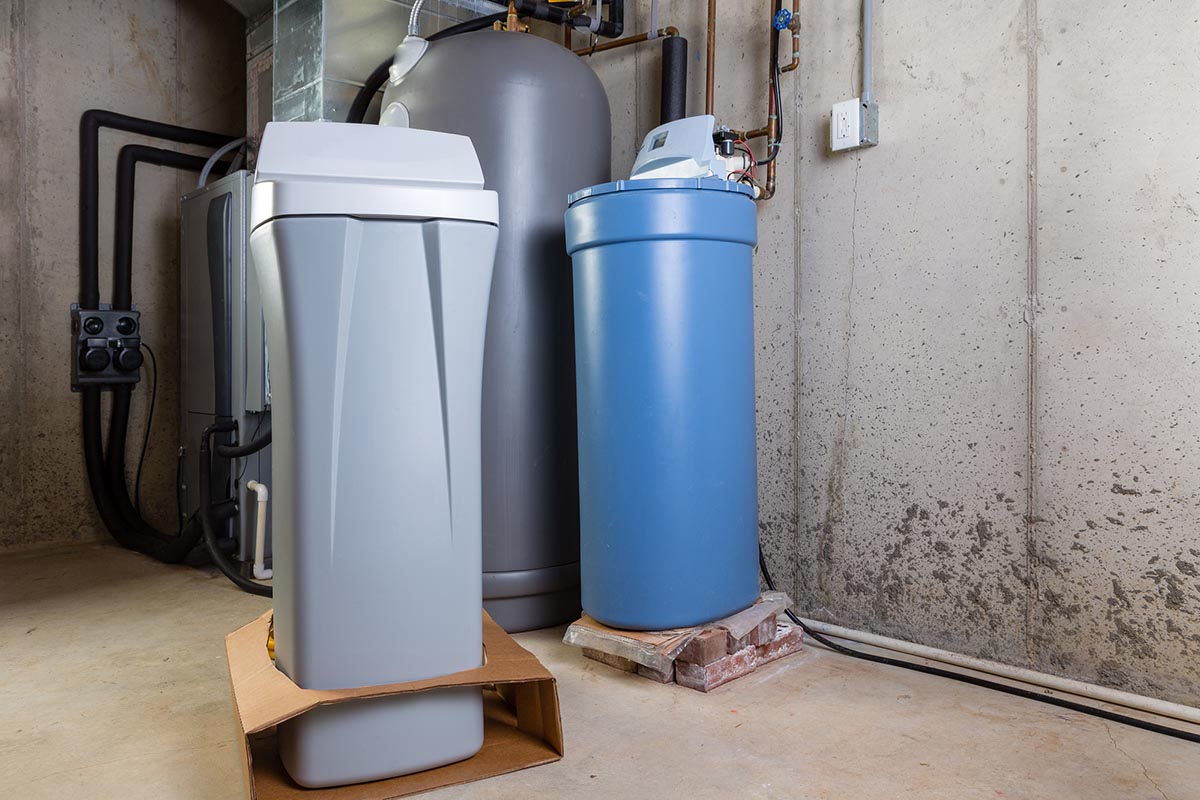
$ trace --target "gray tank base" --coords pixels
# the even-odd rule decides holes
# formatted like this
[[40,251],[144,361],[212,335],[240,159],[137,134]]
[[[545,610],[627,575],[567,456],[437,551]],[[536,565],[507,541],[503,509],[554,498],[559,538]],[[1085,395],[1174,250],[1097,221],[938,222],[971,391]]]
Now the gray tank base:
[[302,718],[280,724],[278,730],[279,753],[286,770],[295,782],[306,788],[319,788],[386,779],[395,775],[396,755],[392,747],[364,746],[364,743],[403,743],[403,759],[412,773],[471,758],[483,744],[482,694],[479,687],[458,687],[413,694],[344,702],[316,708],[304,714]]
[[579,573],[579,562],[541,569],[510,572],[485,572],[483,577],[484,609],[506,632],[515,633],[556,626],[578,619],[581,613]]

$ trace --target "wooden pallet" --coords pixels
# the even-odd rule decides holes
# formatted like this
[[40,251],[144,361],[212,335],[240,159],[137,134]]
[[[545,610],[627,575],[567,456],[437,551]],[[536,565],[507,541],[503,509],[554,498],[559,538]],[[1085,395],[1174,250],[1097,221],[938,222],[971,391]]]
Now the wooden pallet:
[[802,631],[780,616],[790,603],[786,595],[778,592],[767,592],[749,608],[727,618],[693,628],[646,632],[625,631],[609,628],[585,616],[568,628],[564,641],[582,648],[584,656],[619,670],[636,674],[661,683],[674,683],[703,692],[707,692],[800,649],[802,642]]

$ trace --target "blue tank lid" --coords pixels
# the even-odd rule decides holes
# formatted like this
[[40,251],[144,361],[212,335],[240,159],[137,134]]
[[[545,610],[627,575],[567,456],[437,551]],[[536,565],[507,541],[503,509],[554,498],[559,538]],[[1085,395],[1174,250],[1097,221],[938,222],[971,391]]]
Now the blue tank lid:
[[686,178],[627,179],[595,185],[576,191],[568,196],[568,206],[582,199],[616,192],[661,189],[693,189],[739,193],[753,199],[753,188],[745,184],[713,177]]

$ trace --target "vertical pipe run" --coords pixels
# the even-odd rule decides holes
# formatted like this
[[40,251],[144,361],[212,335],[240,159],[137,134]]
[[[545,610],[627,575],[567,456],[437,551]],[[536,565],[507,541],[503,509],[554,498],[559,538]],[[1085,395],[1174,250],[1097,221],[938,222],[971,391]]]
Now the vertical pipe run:
[[873,22],[874,0],[862,0],[862,42],[863,50],[861,103],[866,104],[873,102]]
[[682,36],[666,36],[662,42],[660,124],[665,124],[686,117],[687,61],[687,42]]
[[707,41],[706,74],[705,114],[709,115],[713,114],[714,104],[715,72],[716,37],[716,0],[708,0]]
[[800,49],[800,0],[793,0],[792,7],[792,19],[789,27],[791,32],[792,48],[791,61],[780,68],[781,73],[791,71],[797,69],[799,65]]
[[[777,103],[778,87],[778,46],[779,32],[771,28],[771,40],[769,50],[768,111],[767,134],[767,156],[769,160],[762,193],[758,199],[764,201],[772,198],[776,190],[776,180],[777,158],[780,146],[779,115],[782,111]],[[782,6],[782,0],[776,0],[773,4],[772,19]]]

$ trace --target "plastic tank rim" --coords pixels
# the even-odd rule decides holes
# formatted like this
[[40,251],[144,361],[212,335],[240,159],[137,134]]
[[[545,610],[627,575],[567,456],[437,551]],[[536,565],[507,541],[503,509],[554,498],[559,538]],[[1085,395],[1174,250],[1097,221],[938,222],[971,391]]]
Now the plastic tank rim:
[[745,184],[713,177],[689,178],[625,179],[586,187],[568,195],[568,207],[587,198],[625,191],[640,191],[660,189],[688,189],[729,192],[744,195],[749,199],[753,199],[753,188]]

